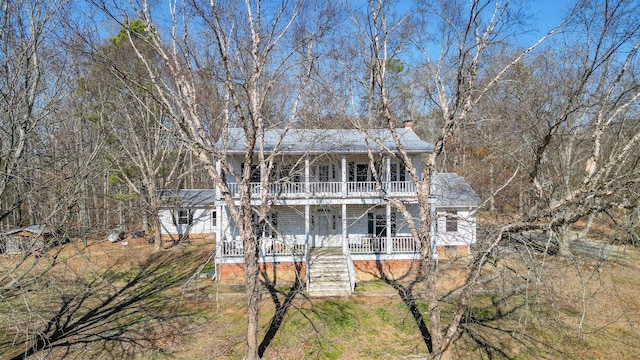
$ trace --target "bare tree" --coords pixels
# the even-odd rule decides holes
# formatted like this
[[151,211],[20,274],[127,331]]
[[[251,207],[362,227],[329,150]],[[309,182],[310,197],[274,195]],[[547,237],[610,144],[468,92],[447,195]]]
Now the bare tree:
[[102,137],[108,139],[109,148],[104,155],[112,170],[112,182],[124,182],[126,186],[134,195],[133,199],[127,194],[120,194],[119,202],[133,200],[142,205],[142,222],[145,232],[150,229],[155,238],[154,247],[157,251],[163,248],[157,214],[161,204],[161,190],[170,187],[171,181],[175,181],[181,163],[182,149],[169,129],[164,110],[154,99],[155,93],[147,91],[151,86],[146,69],[132,50],[134,45],[151,60],[152,49],[146,47],[144,38],[151,36],[141,21],[135,20],[124,24],[128,30],[123,29],[105,45],[98,47],[93,55],[88,76],[83,79],[79,91],[85,92],[83,98],[89,100],[85,105],[85,116],[96,126]]
[[[264,131],[269,128],[279,128],[283,137],[293,125],[313,67],[314,41],[325,27],[323,17],[300,22],[299,15],[303,9],[322,15],[321,7],[301,2],[277,4],[248,1],[240,3],[229,0],[209,3],[191,2],[171,5],[170,11],[173,16],[170,35],[152,37],[148,41],[162,61],[162,72],[136,44],[132,43],[134,51],[146,67],[157,98],[182,141],[205,167],[213,184],[220,188],[230,216],[239,229],[244,249],[247,297],[247,359],[258,358],[265,348],[259,349],[258,334],[258,322],[260,297],[259,240],[254,234],[252,217],[256,214],[259,223],[265,220],[269,206],[267,184],[278,151],[279,141],[274,149],[264,149]],[[241,128],[244,134],[246,153],[243,160],[245,164],[258,164],[263,169],[260,180],[263,189],[260,195],[261,205],[256,208],[251,204],[251,192],[252,166],[245,166],[240,173],[227,161],[226,150],[229,140],[228,129],[232,127]],[[206,111],[198,94],[201,82],[208,77],[215,82],[216,93],[222,94],[223,105],[216,114]],[[146,26],[153,32],[160,31],[147,4],[139,9]],[[239,186],[239,205],[232,196],[226,181],[227,174],[233,177]],[[273,99],[284,99],[277,107],[273,107]],[[285,90],[281,97],[271,97],[278,90]],[[198,20],[194,22],[188,16],[194,16]],[[110,14],[113,9],[103,6]]]
[[[367,26],[359,25],[359,29],[366,29],[366,36],[371,52],[371,81],[368,92],[375,95],[378,106],[370,108],[393,133],[399,156],[413,182],[417,185],[417,200],[420,208],[417,223],[402,201],[388,200],[407,220],[413,237],[420,241],[420,262],[411,277],[404,280],[393,279],[381,269],[381,276],[397,290],[416,322],[429,352],[439,358],[449,358],[452,343],[457,338],[467,310],[489,255],[500,241],[503,233],[476,255],[473,264],[461,289],[453,295],[454,308],[444,321],[442,305],[443,298],[438,291],[440,279],[437,257],[430,233],[433,217],[431,200],[434,175],[443,156],[448,142],[458,134],[460,128],[472,123],[470,118],[474,110],[490,90],[502,80],[505,73],[519,62],[541,42],[517,53],[497,69],[483,66],[498,43],[511,32],[512,20],[518,16],[507,3],[483,1],[473,1],[466,5],[461,3],[425,3],[396,20],[389,20],[390,5],[382,1],[370,1],[367,11]],[[422,67],[428,83],[424,89],[430,102],[428,109],[440,115],[440,129],[436,134],[434,151],[426,158],[420,175],[403,148],[395,129],[399,123],[396,99],[392,97],[388,83],[389,70],[395,55],[401,51],[391,39],[403,28],[402,24],[409,22],[418,27],[415,43],[426,59]],[[416,301],[418,292],[423,288],[427,303],[427,310],[421,311]],[[436,54],[430,46],[439,41],[441,52]],[[441,38],[431,38],[434,28],[441,33]],[[370,154],[373,169],[374,156]],[[410,16],[418,13],[422,18]]]
[[[453,296],[454,308],[444,321],[438,287],[439,277],[429,232],[432,216],[429,203],[433,175],[440,166],[451,166],[446,152],[452,142],[461,146],[461,134],[478,130],[488,94],[495,94],[542,42],[559,31],[555,28],[532,46],[500,58],[494,54],[509,37],[520,15],[508,2],[473,1],[466,5],[462,3],[425,3],[413,11],[427,19],[415,42],[423,52],[425,60],[420,69],[427,80],[423,88],[431,112],[440,116],[440,127],[435,139],[435,148],[426,161],[422,174],[418,174],[400,148],[400,155],[413,181],[418,184],[419,224],[410,225],[413,236],[421,242],[421,263],[410,281],[391,281],[409,308],[417,323],[429,351],[437,357],[448,358],[452,342],[459,336],[471,300],[489,261],[494,261],[497,249],[515,234],[530,230],[549,230],[561,234],[561,254],[567,254],[570,225],[596,212],[635,206],[631,189],[635,189],[638,176],[638,123],[634,120],[639,96],[636,75],[638,40],[638,5],[627,1],[575,4],[565,22],[566,38],[575,44],[578,37],[588,39],[583,47],[570,46],[548,47],[545,51],[558,53],[563,62],[552,87],[561,96],[547,96],[528,102],[538,110],[527,114],[528,127],[525,141],[516,138],[523,132],[517,132],[510,144],[521,144],[530,151],[517,151],[505,155],[514,157],[515,165],[502,183],[491,186],[492,196],[512,186],[525,187],[529,205],[500,223],[476,252],[463,286]],[[369,1],[368,17],[367,38],[372,49],[372,86],[380,104],[375,110],[393,132],[398,123],[387,79],[391,54],[397,51],[389,40],[401,22],[388,22],[389,5],[381,1]],[[421,313],[414,300],[418,284],[426,286],[427,311]],[[399,202],[388,201],[411,221],[410,216]],[[543,89],[547,80],[542,70],[537,80]],[[506,117],[504,126],[513,127],[524,124],[509,124],[514,118]],[[515,182],[522,172],[528,173],[528,180]],[[442,50],[436,54],[432,47],[437,40]],[[499,60],[498,65],[486,66],[491,60]],[[440,37],[431,38],[434,29],[439,31]],[[528,96],[525,89],[519,89],[523,98]],[[492,136],[501,137],[506,134],[495,132]]]

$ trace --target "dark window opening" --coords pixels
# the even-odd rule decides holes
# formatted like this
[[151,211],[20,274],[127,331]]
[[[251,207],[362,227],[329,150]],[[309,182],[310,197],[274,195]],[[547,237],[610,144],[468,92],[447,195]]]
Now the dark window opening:
[[252,216],[252,224],[254,235],[255,237],[259,238],[263,237],[268,238],[273,238],[277,237],[278,222],[278,218],[277,213],[272,213],[267,215],[266,219],[258,221],[258,216],[254,213]]
[[[250,182],[254,183],[258,183],[261,182],[261,173],[259,165],[251,165],[251,167]],[[242,171],[244,171],[244,169],[245,163],[242,163],[241,166]]]
[[[368,213],[368,232],[371,236],[380,237],[386,237],[386,215],[381,214]],[[391,233],[392,236],[395,236],[396,232],[396,214],[394,211],[391,215],[390,223]]]
[[369,166],[366,164],[357,164],[356,167],[356,181],[359,182],[364,182],[368,181],[369,175]]
[[448,210],[446,216],[446,232],[457,232],[458,230],[458,218],[457,211],[455,210]]
[[406,181],[406,169],[404,165],[405,164],[391,164],[390,169],[391,181]]
[[175,213],[175,223],[178,225],[191,225],[193,222],[193,209],[178,209]]

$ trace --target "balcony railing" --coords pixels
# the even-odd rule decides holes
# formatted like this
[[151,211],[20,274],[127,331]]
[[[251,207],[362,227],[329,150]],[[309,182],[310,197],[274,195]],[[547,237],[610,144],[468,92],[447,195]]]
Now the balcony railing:
[[[408,181],[393,181],[380,184],[380,193],[377,182],[309,182],[307,187],[307,183],[303,182],[275,183],[271,183],[267,185],[267,194],[271,197],[291,198],[310,197],[350,197],[373,196],[380,195],[381,192],[386,195],[397,195],[408,196],[416,193],[414,182]],[[250,197],[260,197],[262,187],[260,183],[250,183]],[[238,183],[228,183],[229,193],[234,197],[238,197],[240,192]]]

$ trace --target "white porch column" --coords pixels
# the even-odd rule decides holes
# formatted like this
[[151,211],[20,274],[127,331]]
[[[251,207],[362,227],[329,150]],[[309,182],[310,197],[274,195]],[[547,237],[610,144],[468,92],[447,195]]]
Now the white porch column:
[[[430,196],[428,200],[429,209],[430,217],[429,216],[430,222],[430,227],[429,231],[430,231],[431,244],[430,244],[432,251],[432,259],[438,260],[437,245],[438,236],[437,231],[437,224],[438,218],[437,220],[436,201],[437,201],[435,197]],[[433,187],[431,190],[433,191]],[[421,244],[424,246],[425,244]]]
[[222,249],[223,243],[222,230],[223,224],[226,224],[226,217],[223,213],[224,206],[220,205],[215,207],[216,215],[216,237],[215,241],[216,251],[216,257],[218,258],[222,257]]
[[215,207],[216,215],[216,227],[215,231],[216,239],[216,250],[218,254],[220,249],[219,250],[218,246],[222,241],[222,224],[224,224],[223,219],[223,205],[219,205]]
[[391,190],[391,185],[390,187],[391,179],[391,171],[390,167],[391,163],[391,159],[389,155],[388,154],[385,158],[385,163],[386,161],[385,168],[385,176],[384,181],[386,185],[385,187],[384,187],[388,194]]
[[346,204],[342,203],[342,228],[343,248],[343,254],[347,254],[348,250],[348,244],[347,223],[347,215]]
[[390,254],[392,253],[392,237],[391,228],[391,206],[388,202],[386,205],[386,237],[387,253]]
[[[216,195],[216,200],[220,200],[222,198],[221,194],[221,190],[217,183],[215,187]],[[216,173],[219,175],[221,175],[221,162],[220,160],[216,160]]]
[[310,194],[310,182],[309,184],[310,178],[310,163],[309,156],[307,153],[305,156],[305,189],[306,197],[309,198]]
[[305,204],[305,243],[307,247],[311,247],[310,240],[310,206],[309,204]]
[[346,155],[342,155],[341,160],[341,171],[342,191],[342,197],[345,198],[347,197],[347,183],[346,185],[347,179],[347,166]]

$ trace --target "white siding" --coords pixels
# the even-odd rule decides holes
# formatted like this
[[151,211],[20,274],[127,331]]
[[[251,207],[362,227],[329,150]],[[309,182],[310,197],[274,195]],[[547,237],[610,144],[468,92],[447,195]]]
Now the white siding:
[[[372,212],[376,214],[386,215],[386,206],[374,207],[363,205],[347,205],[347,218],[348,234],[356,236],[368,235],[368,217],[367,213]],[[410,232],[407,220],[400,212],[392,208],[392,212],[396,212],[396,236],[409,236]],[[409,205],[409,209],[416,222],[416,225],[419,225],[417,221],[418,207]]]
[[173,209],[163,209],[159,211],[159,217],[161,228],[161,234],[170,234],[174,235],[183,234],[214,234],[217,228],[213,226],[212,217],[212,213],[216,210],[212,209],[193,209],[193,220],[191,225],[185,224],[175,224],[173,218]]
[[280,239],[284,239],[285,243],[290,244],[304,244],[306,240],[305,231],[305,223],[304,206],[289,207],[279,206],[272,208],[272,212],[276,212],[278,219],[278,234]]
[[457,214],[458,218],[457,227],[457,232],[446,232],[446,213],[443,209],[438,209],[437,214],[438,214],[437,223],[437,245],[468,245],[476,243],[476,223],[475,214],[471,214],[469,210],[458,210]]

